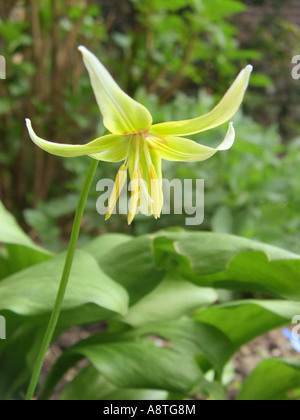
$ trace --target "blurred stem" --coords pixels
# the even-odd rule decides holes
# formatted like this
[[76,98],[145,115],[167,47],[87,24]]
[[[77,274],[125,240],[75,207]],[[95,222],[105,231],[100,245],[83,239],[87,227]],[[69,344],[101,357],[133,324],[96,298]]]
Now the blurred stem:
[[93,159],[79,200],[79,201],[74,221],[71,235],[63,272],[53,311],[49,321],[48,325],[34,368],[26,396],[26,400],[30,400],[33,398],[47,351],[51,343],[59,317],[61,310],[73,262],[77,242],[87,198],[92,184],[99,161]]
[[163,104],[169,101],[180,86],[182,83],[184,77],[184,73],[186,68],[191,62],[191,58],[193,54],[196,39],[196,35],[192,35],[187,47],[185,51],[178,70],[177,70],[176,74],[173,79],[169,84],[168,88],[161,94],[160,103]]

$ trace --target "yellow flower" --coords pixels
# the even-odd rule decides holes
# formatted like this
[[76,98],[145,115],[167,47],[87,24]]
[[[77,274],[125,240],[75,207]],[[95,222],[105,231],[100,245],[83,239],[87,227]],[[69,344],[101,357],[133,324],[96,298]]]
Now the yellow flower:
[[70,157],[88,155],[94,159],[111,162],[125,161],[118,172],[109,203],[107,218],[112,214],[120,193],[126,181],[128,170],[131,178],[131,196],[129,208],[128,223],[132,222],[138,207],[145,214],[153,214],[155,218],[160,217],[163,203],[161,160],[194,162],[205,160],[214,155],[217,151],[230,149],[234,141],[235,133],[232,122],[229,127],[226,137],[217,148],[208,147],[183,137],[215,128],[228,121],[234,116],[241,104],[249,82],[252,66],[248,65],[238,76],[219,104],[209,113],[200,117],[182,121],[177,121],[154,124],[150,112],[143,106],[127,95],[117,84],[96,56],[81,45],[78,50],[82,53],[85,65],[89,73],[91,82],[98,105],[103,116],[104,125],[112,134],[103,136],[85,145],[72,145],[49,142],[37,136],[32,128],[30,119],[25,121],[32,141],[42,149],[57,156]]

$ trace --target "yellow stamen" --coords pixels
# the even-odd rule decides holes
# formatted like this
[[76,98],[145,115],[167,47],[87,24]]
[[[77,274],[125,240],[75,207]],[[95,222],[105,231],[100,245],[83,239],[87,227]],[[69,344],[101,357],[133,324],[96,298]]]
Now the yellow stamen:
[[160,207],[160,181],[158,178],[153,164],[150,165],[149,178],[149,185],[151,198],[153,202],[152,206],[153,208],[153,215],[156,219],[160,217],[161,210]]
[[113,212],[117,202],[119,198],[120,193],[122,190],[127,179],[127,169],[125,164],[123,164],[120,168],[116,176],[115,182],[113,188],[110,198],[109,197],[108,210],[105,219],[106,220],[108,220],[111,216]]
[[135,216],[138,202],[139,198],[139,189],[140,191],[139,182],[139,176],[137,171],[134,171],[131,178],[131,195],[129,207],[128,222],[129,226],[131,224]]
[[139,164],[139,167],[141,178],[144,179],[143,173],[143,169],[141,164]]

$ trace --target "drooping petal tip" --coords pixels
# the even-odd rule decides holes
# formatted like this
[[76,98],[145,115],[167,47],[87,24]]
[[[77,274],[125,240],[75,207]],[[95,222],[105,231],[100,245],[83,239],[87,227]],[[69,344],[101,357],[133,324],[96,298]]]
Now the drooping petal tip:
[[215,148],[202,145],[192,140],[180,137],[169,136],[162,138],[152,136],[148,140],[150,144],[159,154],[161,158],[171,161],[192,162],[196,162],[203,161],[210,158],[217,152],[227,150],[233,145],[235,138],[235,131],[232,121],[231,123],[225,137],[221,144]]
[[225,138],[221,144],[216,148],[216,150],[221,151],[227,150],[231,148],[234,143],[235,139],[235,131],[234,126],[232,121],[229,125],[229,129],[228,130]]
[[30,126],[31,126],[31,122],[30,119],[26,118],[25,121],[28,131]]
[[79,45],[78,48],[79,51],[83,53],[84,50],[86,50],[86,47],[82,46],[84,45]]
[[32,127],[31,121],[26,118],[26,124],[31,140],[39,147],[45,151],[54,155],[64,157],[76,157],[86,155],[98,160],[113,162],[121,161],[125,159],[127,152],[128,144],[128,140],[126,137],[117,135],[107,135],[99,138],[84,145],[73,145],[54,142],[50,142],[37,136]]

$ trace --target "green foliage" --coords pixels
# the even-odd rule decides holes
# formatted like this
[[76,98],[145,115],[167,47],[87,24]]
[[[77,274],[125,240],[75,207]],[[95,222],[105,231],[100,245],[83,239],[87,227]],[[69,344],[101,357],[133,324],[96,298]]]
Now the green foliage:
[[[58,180],[69,178],[55,158],[47,156],[32,145],[25,130],[24,119],[30,117],[44,138],[75,143],[82,143],[100,135],[103,128],[99,120],[99,111],[95,103],[87,74],[84,70],[81,57],[77,50],[78,44],[84,44],[97,54],[127,92],[134,95],[140,86],[145,86],[148,92],[159,95],[160,103],[165,103],[188,84],[193,91],[195,84],[205,84],[218,93],[222,84],[227,84],[239,67],[247,64],[252,57],[258,55],[253,51],[240,50],[237,40],[237,32],[228,19],[245,8],[239,1],[203,1],[195,0],[171,2],[134,1],[126,0],[119,2],[115,0],[100,8],[97,1],[86,0],[75,6],[61,0],[36,3],[11,1],[9,5],[1,0],[0,29],[0,54],[7,58],[7,81],[0,86],[0,130],[1,139],[0,150],[0,162],[3,166],[0,186],[6,203],[13,203],[17,210],[40,205],[47,197],[55,198],[66,191]],[[55,237],[47,237],[47,223],[41,215],[35,217],[30,215],[30,224],[35,227],[39,223],[42,236],[55,248],[59,247]],[[213,67],[215,78],[210,76]],[[13,169],[17,160],[18,170]]]
[[[234,118],[237,139],[229,153],[217,154],[213,159],[200,163],[190,163],[183,165],[171,162],[163,162],[163,174],[166,179],[205,179],[205,218],[201,229],[238,235],[270,243],[300,253],[297,236],[300,226],[298,211],[300,204],[300,187],[296,173],[300,172],[299,139],[295,138],[288,143],[282,144],[277,126],[263,127],[241,113]],[[38,234],[47,246],[54,250],[60,250],[62,246],[60,240],[65,220],[72,220],[82,183],[82,178],[89,165],[88,160],[77,158],[63,163],[72,175],[72,180],[67,185],[69,192],[66,196],[56,198],[40,204],[37,209],[26,210],[25,215],[26,221]],[[212,108],[217,99],[201,91],[196,99],[181,93],[177,95],[173,101],[162,106],[155,95],[147,96],[145,90],[140,90],[136,97],[150,109],[156,121],[174,120],[203,114]],[[116,231],[127,228],[125,217],[114,215],[108,223],[94,211],[96,201],[100,195],[94,184],[87,208],[86,225],[90,231]],[[194,139],[209,146],[216,146],[224,136],[226,128],[214,130],[203,135],[194,136]],[[142,234],[156,230],[158,222],[143,216],[138,216],[135,221],[134,228],[136,234]],[[159,228],[177,225],[184,227],[184,216],[165,215],[159,222]],[[113,179],[119,166],[101,163],[101,177]],[[84,236],[83,241],[90,240]]]
[[[241,346],[264,333],[288,324],[294,315],[300,311],[300,256],[278,248],[231,235],[205,232],[190,232],[178,230],[166,230],[136,238],[121,234],[102,235],[90,242],[77,252],[57,331],[56,338],[69,327],[107,320],[106,332],[93,334],[67,349],[52,368],[43,391],[43,398],[49,398],[56,386],[68,371],[85,357],[90,363],[65,386],[60,395],[60,399],[166,399],[175,393],[179,399],[193,398],[200,393],[211,399],[225,399],[228,382],[226,365]],[[38,350],[38,344],[52,307],[65,255],[52,255],[39,249],[48,260],[41,262],[36,261],[25,269],[20,268],[17,273],[5,277],[0,283],[0,312],[6,317],[8,326],[7,339],[0,342],[0,362],[5,368],[1,375],[0,386],[1,398],[20,398],[29,379],[30,368]],[[299,386],[299,363],[295,360],[265,360],[249,375],[237,399],[283,399]],[[6,220],[6,232],[1,239],[6,246],[21,245],[30,253],[37,253],[36,248],[1,205],[2,218]],[[235,291],[268,294],[268,300],[255,299],[234,300]],[[233,300],[221,303],[221,289],[231,291]],[[222,382],[215,382],[209,373],[215,371],[215,378],[223,378]]]
[[[77,44],[84,44],[96,53],[126,91],[150,109],[156,122],[196,117],[209,111],[224,93],[239,70],[250,62],[256,64],[245,108],[253,117],[241,113],[235,117],[237,139],[233,149],[199,165],[164,162],[164,177],[171,179],[205,179],[205,219],[203,225],[190,230],[166,229],[176,225],[183,228],[183,216],[169,215],[158,221],[137,217],[130,231],[123,216],[113,216],[108,223],[94,211],[99,194],[94,183],[83,222],[83,229],[54,342],[72,327],[101,323],[102,333],[88,332],[88,337],[71,346],[60,356],[39,388],[40,395],[50,399],[58,383],[60,400],[169,399],[207,399],[224,400],[234,376],[230,362],[240,347],[263,334],[289,324],[294,315],[300,313],[299,182],[300,158],[297,120],[298,87],[290,77],[290,60],[299,39],[299,30],[285,20],[262,17],[259,25],[245,24],[245,2],[234,0],[132,0],[100,2],[85,0],[79,3],[61,1],[25,2],[0,0],[0,54],[7,58],[7,79],[0,84],[0,196],[16,216],[31,229],[29,238],[0,201],[0,314],[6,317],[7,340],[0,340],[0,399],[23,398],[55,298],[65,256],[63,252],[89,162],[86,158],[59,160],[36,149],[28,138],[24,123],[25,117],[31,117],[44,138],[79,144],[99,136],[104,129],[80,55],[76,51]],[[261,361],[240,387],[237,400],[299,399],[299,363],[297,359],[273,359]],[[205,144],[214,146],[224,137],[225,127],[194,139]],[[102,163],[100,178],[113,178],[118,166]],[[37,245],[30,237],[38,238],[44,246]],[[76,364],[85,359],[83,369]]]
[[[209,110],[225,92],[238,71],[248,62],[258,63],[251,78],[251,88],[246,97],[247,109],[251,109],[269,97],[263,89],[275,84],[265,66],[263,75],[259,73],[265,52],[259,42],[249,43],[249,48],[240,47],[240,39],[244,40],[244,28],[240,34],[236,23],[245,7],[244,2],[212,0],[166,1],[131,1],[121,2],[116,9],[114,0],[100,8],[94,1],[85,1],[76,6],[57,1],[55,11],[48,0],[31,11],[18,6],[15,13],[2,14],[0,29],[0,53],[7,57],[8,78],[0,87],[0,111],[4,118],[0,120],[0,157],[1,171],[0,184],[2,198],[19,218],[24,220],[50,250],[59,251],[64,249],[63,239],[67,236],[88,162],[85,158],[58,160],[39,151],[30,142],[23,122],[25,117],[31,117],[44,138],[81,143],[98,136],[104,130],[88,79],[76,47],[79,42],[89,47],[100,57],[125,90],[132,94],[152,111],[155,122],[188,118],[202,114]],[[299,184],[295,175],[299,167],[298,138],[283,144],[276,124],[267,128],[246,117],[236,117],[237,140],[233,149],[204,163],[184,165],[164,163],[164,177],[170,178],[205,178],[205,219],[202,229],[235,234],[259,240],[300,252],[296,237],[298,230]],[[126,228],[124,218],[113,217],[109,223],[104,223],[103,217],[94,214],[94,204],[98,194],[94,185],[83,229],[94,234]],[[290,64],[290,56],[283,59],[283,43],[274,43],[271,35],[263,44],[268,52],[272,50],[275,56]],[[157,229],[157,222],[142,218],[136,221],[135,234],[143,234]],[[213,145],[225,133],[215,130],[195,140]],[[160,228],[182,224],[182,216],[167,216],[160,221]],[[118,166],[101,164],[101,178],[114,178]],[[2,10],[14,11],[14,1],[10,6],[3,4]],[[81,243],[89,242],[90,234],[81,236]],[[205,86],[208,90],[199,92],[199,86]],[[32,106],[28,106],[29,96]]]
[[[217,154],[213,159],[200,163],[192,163],[183,165],[176,163],[164,162],[163,173],[167,179],[205,179],[205,217],[202,229],[234,234],[267,242],[299,252],[299,245],[297,239],[297,234],[300,228],[298,215],[300,190],[300,185],[296,174],[300,172],[299,138],[295,138],[288,143],[283,144],[276,126],[263,127],[241,113],[234,118],[236,133],[236,142],[228,154]],[[157,121],[182,119],[203,114],[209,111],[217,100],[200,90],[197,100],[182,93],[177,95],[174,101],[164,106],[160,106],[155,96],[148,98],[144,92],[140,91],[137,97],[149,107]],[[211,146],[216,146],[224,136],[226,128],[222,130],[213,130],[203,135],[194,136],[195,141]],[[137,233],[144,233],[155,228],[151,220],[137,219],[136,227]],[[164,216],[160,223],[165,226],[174,225],[183,225],[183,216]]]
[[[239,396],[239,400],[281,400],[285,398],[286,393],[291,391],[299,387],[300,375],[300,365],[299,360],[283,360],[279,359],[277,360],[267,360],[261,363],[248,378]],[[291,395],[289,399],[294,399]]]

